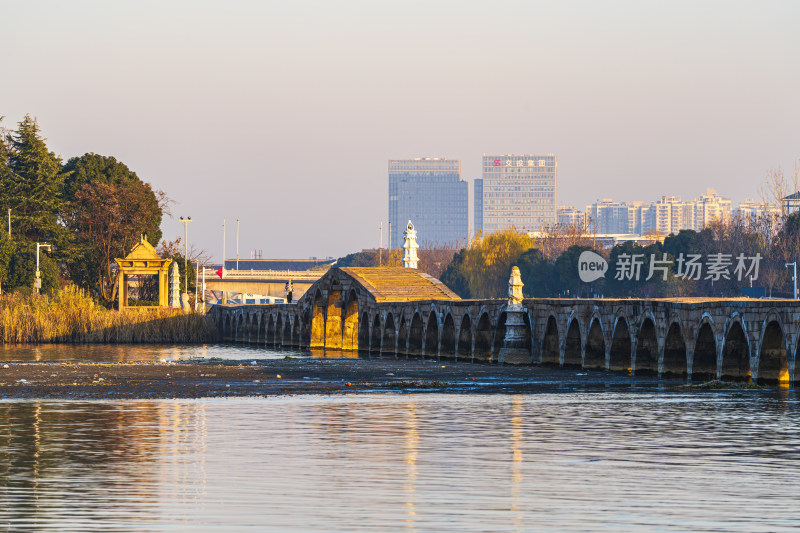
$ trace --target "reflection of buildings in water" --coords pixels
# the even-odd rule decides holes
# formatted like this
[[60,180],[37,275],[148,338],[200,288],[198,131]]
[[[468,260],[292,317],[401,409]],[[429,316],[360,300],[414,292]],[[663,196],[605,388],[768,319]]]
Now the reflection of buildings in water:
[[[162,499],[174,502],[173,509],[187,509],[206,497],[207,478],[206,465],[208,434],[206,420],[206,402],[199,401],[184,403],[161,402],[157,404],[160,422],[159,446],[161,459],[160,464],[163,471],[159,475],[167,489],[162,492]],[[184,515],[183,519],[192,518]]]
[[522,449],[523,439],[523,396],[518,394],[512,397],[512,405],[510,413],[510,423],[511,427],[510,442],[512,455],[511,460],[511,478],[510,482],[511,498],[511,510],[514,514],[512,522],[515,527],[522,527],[524,515],[520,506],[521,500],[521,485],[523,480],[522,467],[524,458]]
[[[80,518],[69,510],[81,509],[82,516],[108,517],[109,502],[113,503],[115,517],[149,516],[160,492],[156,488],[162,481],[156,468],[163,451],[158,443],[166,442],[174,457],[199,451],[204,458],[205,436],[205,405],[201,402],[186,404],[159,402],[111,403],[37,402],[12,402],[0,405],[0,449],[4,450],[0,464],[0,477],[7,505],[0,512],[2,521],[21,525],[56,523],[67,529],[70,518]],[[200,474],[184,485],[196,491],[204,491],[205,479],[204,462],[192,460],[181,461],[177,471],[184,470],[187,463],[200,468]],[[171,434],[165,442],[161,437],[164,432]],[[177,478],[183,479],[186,474],[180,473]]]
[[[417,489],[417,459],[420,439],[417,403],[412,400],[402,409],[403,404],[393,400],[364,402],[359,400],[343,399],[342,400],[312,404],[308,412],[304,407],[302,412],[306,417],[302,424],[311,428],[316,439],[320,441],[319,450],[320,456],[315,464],[337,483],[358,488],[361,507],[365,509],[385,509],[387,503],[380,495],[380,491],[373,492],[359,488],[382,484],[390,480],[397,480],[398,499],[403,497],[399,493],[401,485],[404,495],[404,509],[400,512],[405,513],[405,529],[416,529]],[[339,469],[343,465],[358,464],[360,469]],[[294,425],[290,418],[286,424]]]
[[414,401],[410,401],[407,405],[406,436],[404,449],[405,453],[406,473],[406,481],[404,487],[406,499],[405,504],[407,517],[406,518],[406,529],[415,529],[416,513],[416,503],[417,457],[419,449],[418,415]]

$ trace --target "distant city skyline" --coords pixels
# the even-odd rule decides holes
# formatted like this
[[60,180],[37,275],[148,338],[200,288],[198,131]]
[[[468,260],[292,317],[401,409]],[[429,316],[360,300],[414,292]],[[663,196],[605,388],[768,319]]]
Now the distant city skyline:
[[0,32],[10,52],[4,58],[5,81],[0,87],[2,126],[11,130],[28,113],[37,118],[50,149],[65,159],[90,152],[114,157],[178,202],[162,226],[166,240],[184,236],[179,216],[193,216],[188,240],[220,260],[223,216],[228,219],[228,258],[234,253],[235,219],[240,218],[240,256],[260,248],[268,258],[336,257],[379,245],[379,221],[388,222],[386,161],[393,158],[444,157],[461,160],[463,180],[482,178],[482,154],[549,153],[558,154],[558,203],[579,206],[610,196],[627,201],[671,195],[691,198],[704,188],[714,188],[736,203],[755,198],[767,170],[780,166],[789,174],[800,155],[800,72],[792,67],[800,53],[795,24],[800,18],[800,3],[791,1],[630,3],[622,0],[558,2],[396,2],[282,3],[235,0],[226,3],[168,2],[30,2],[4,4]]

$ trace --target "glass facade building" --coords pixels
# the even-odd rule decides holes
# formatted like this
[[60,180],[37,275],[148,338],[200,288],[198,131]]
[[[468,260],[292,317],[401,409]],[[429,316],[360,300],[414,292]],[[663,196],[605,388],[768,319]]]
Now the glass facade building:
[[[496,232],[513,226],[522,231],[540,231],[546,226],[554,225],[556,221],[557,158],[554,154],[546,155],[484,155],[482,169],[482,211],[481,222],[484,233]],[[479,229],[476,214],[476,231]],[[477,198],[474,204],[478,205]]]
[[477,233],[483,229],[483,179],[475,179],[473,184],[474,212],[474,220],[473,224],[474,226],[473,235],[477,235]]
[[461,161],[438,158],[417,158],[412,159],[389,160],[389,220],[391,227],[389,234],[389,248],[401,247],[403,243],[403,233],[409,220],[414,224],[418,237],[418,243],[430,245],[461,242],[465,244],[468,234],[468,183],[461,179]]

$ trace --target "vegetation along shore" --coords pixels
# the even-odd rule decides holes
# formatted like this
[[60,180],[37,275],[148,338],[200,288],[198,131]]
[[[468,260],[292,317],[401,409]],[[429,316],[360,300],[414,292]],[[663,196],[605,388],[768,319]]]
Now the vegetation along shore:
[[69,285],[62,289],[42,296],[13,293],[0,296],[0,343],[183,343],[190,344],[212,342],[217,338],[216,327],[206,315],[201,313],[184,313],[177,309],[149,309],[127,308],[121,312],[109,309],[99,304],[82,289]]

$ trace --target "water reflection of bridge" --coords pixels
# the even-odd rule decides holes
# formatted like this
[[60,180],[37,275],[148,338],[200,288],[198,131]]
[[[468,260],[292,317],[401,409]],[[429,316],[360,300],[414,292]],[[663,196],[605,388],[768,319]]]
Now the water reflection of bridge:
[[[606,300],[532,299],[524,301],[525,342],[530,358],[514,362],[680,376],[795,381],[800,303],[792,300],[646,299]],[[287,305],[217,307],[212,311],[224,338],[232,341],[277,346],[334,348],[401,357],[418,356],[452,360],[496,362],[505,336],[506,300],[460,300],[438,281],[418,274],[397,273],[405,269],[368,269],[334,268],[310,288],[297,304]]]

